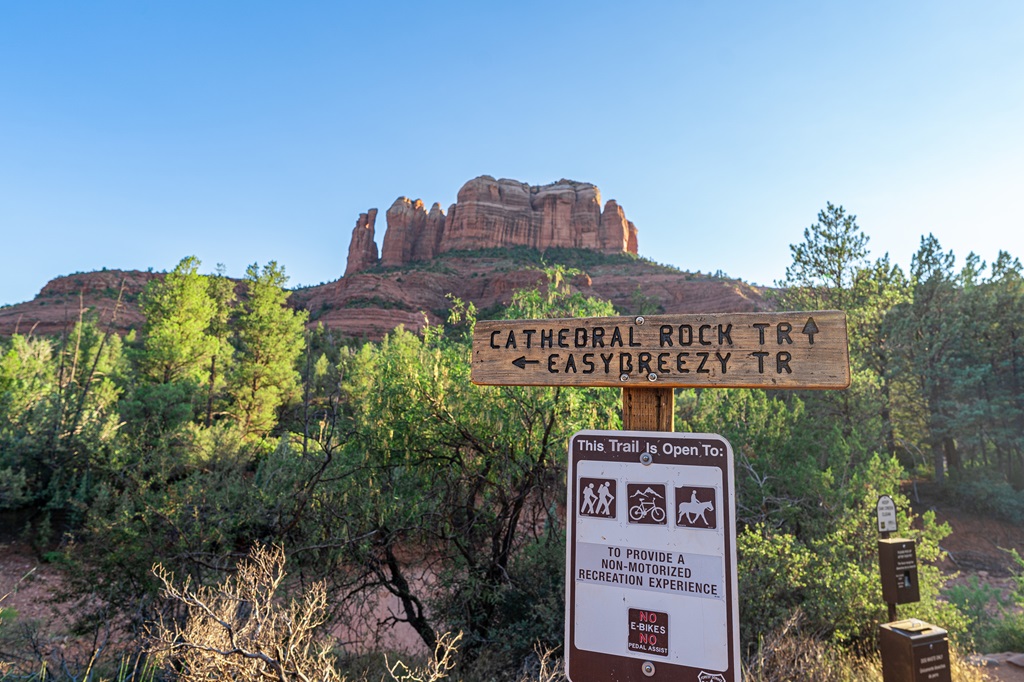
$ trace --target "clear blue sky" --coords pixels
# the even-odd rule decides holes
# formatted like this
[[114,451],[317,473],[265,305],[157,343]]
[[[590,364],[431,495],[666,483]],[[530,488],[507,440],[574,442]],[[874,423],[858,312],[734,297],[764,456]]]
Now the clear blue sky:
[[54,275],[107,268],[170,269],[182,256],[197,254],[208,272],[224,262],[230,275],[240,276],[248,263],[278,260],[296,285],[335,280],[343,273],[351,230],[360,211],[387,208],[399,194],[449,206],[463,182],[482,173],[541,185],[564,177],[597,184],[605,199],[616,198],[639,228],[640,254],[688,270],[717,271],[765,285],[783,277],[793,244],[828,201],[846,206],[870,238],[873,257],[888,252],[904,266],[929,231],[961,259],[972,250],[991,262],[1000,248],[1024,259],[1024,2],[649,2],[191,2],[34,2],[0,4],[0,305],[28,300]]

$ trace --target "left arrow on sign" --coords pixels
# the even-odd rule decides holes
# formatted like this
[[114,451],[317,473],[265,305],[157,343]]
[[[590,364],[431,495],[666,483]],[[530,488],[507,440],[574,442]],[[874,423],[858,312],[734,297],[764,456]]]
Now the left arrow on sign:
[[511,363],[521,369],[525,369],[527,364],[539,364],[540,360],[527,360],[525,356],[522,356]]

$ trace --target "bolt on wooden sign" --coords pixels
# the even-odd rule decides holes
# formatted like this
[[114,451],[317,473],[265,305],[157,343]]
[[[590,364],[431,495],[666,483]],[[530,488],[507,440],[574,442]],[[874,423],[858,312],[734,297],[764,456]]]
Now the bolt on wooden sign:
[[650,386],[679,387],[732,387],[794,389],[839,389],[849,387],[850,377],[846,317],[843,311],[815,311],[807,312],[734,313],[541,320],[478,321],[473,337],[472,382],[485,385]]
[[568,679],[573,682],[671,680],[691,682],[737,682],[739,678],[739,642],[732,448],[726,440],[719,435],[629,431],[580,431],[571,438],[567,494],[566,658]]

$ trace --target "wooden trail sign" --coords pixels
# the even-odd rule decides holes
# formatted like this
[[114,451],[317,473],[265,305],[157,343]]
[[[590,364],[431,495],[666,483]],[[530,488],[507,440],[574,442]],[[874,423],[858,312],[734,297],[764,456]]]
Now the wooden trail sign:
[[[673,433],[674,388],[846,389],[850,383],[846,315],[841,311],[806,312],[734,313],[536,320],[479,321],[474,330],[471,380],[477,385],[590,386],[622,387],[622,432],[580,432],[572,439],[567,514],[571,523],[567,545],[566,673],[572,682],[609,679],[637,682],[648,678],[710,682],[738,681],[738,616],[736,612],[735,535],[731,446],[718,435]],[[710,468],[700,461],[705,456],[717,458]],[[701,515],[718,509],[722,517]]]
[[644,387],[648,388],[701,387],[785,389],[841,389],[849,387],[850,377],[846,317],[843,311],[815,311],[807,312],[733,313],[540,320],[479,321],[473,337],[472,382],[485,385],[539,385]]

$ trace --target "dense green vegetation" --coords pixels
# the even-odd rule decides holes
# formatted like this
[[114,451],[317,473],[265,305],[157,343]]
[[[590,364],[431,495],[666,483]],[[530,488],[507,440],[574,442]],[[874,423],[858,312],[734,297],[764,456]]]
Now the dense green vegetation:
[[[464,679],[510,679],[541,664],[534,647],[557,649],[563,635],[565,443],[576,429],[619,427],[619,393],[613,389],[474,387],[469,381],[470,335],[477,313],[471,305],[453,300],[448,324],[417,335],[398,329],[380,343],[352,344],[321,328],[306,330],[306,315],[287,307],[284,271],[274,263],[249,267],[243,285],[200,272],[197,259],[187,258],[140,296],[146,327],[122,339],[85,315],[61,339],[19,335],[0,341],[0,512],[21,520],[20,534],[65,571],[63,598],[73,603],[74,627],[106,662],[155,653],[184,679],[203,667],[180,650],[188,638],[218,630],[196,604],[197,595],[252,625],[225,603],[261,603],[287,611],[252,640],[288,631],[287,617],[304,618],[310,643],[332,642],[353,623],[370,631],[407,622],[428,650],[452,643],[444,634],[460,632],[456,670]],[[1018,619],[1006,603],[1004,630],[980,628],[975,593],[940,596],[939,543],[949,530],[928,513],[915,517],[900,485],[912,475],[937,478],[950,496],[1018,523],[1024,514],[1024,329],[1022,265],[1006,253],[988,267],[971,254],[960,268],[932,237],[924,238],[908,274],[884,257],[870,261],[866,238],[851,215],[830,203],[797,246],[777,298],[781,309],[845,309],[849,315],[853,385],[845,392],[678,391],[676,429],[723,433],[735,446],[738,493],[741,613],[744,654],[764,680],[771,679],[768,646],[796,628],[804,641],[852,657],[872,651],[877,624],[886,618],[877,572],[873,510],[879,493],[897,499],[901,530],[918,541],[922,601],[900,612],[941,623],[964,649],[1004,636]],[[579,295],[569,287],[572,271],[555,265],[541,289],[519,292],[501,315],[509,319],[614,315],[611,304]],[[48,655],[32,645],[44,626],[0,614],[0,658],[37,671]],[[330,656],[319,649],[319,671],[358,664],[341,645]],[[278,663],[268,674],[289,678],[306,663]],[[656,304],[639,293],[628,313],[653,312]],[[395,599],[391,611],[378,607],[378,594]],[[267,579],[250,566],[267,563]]]

